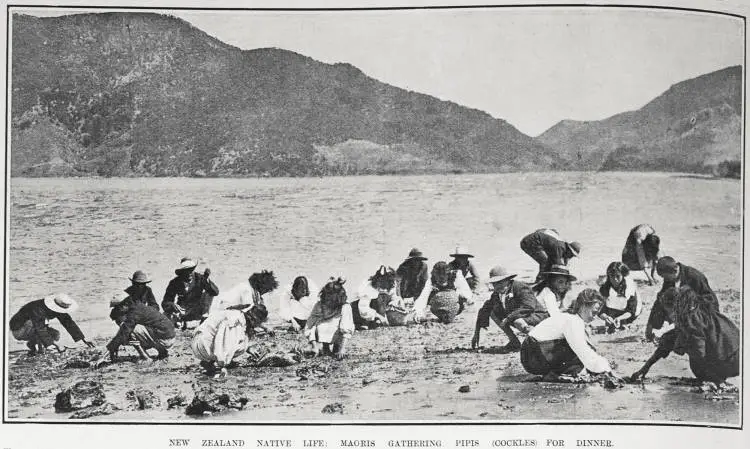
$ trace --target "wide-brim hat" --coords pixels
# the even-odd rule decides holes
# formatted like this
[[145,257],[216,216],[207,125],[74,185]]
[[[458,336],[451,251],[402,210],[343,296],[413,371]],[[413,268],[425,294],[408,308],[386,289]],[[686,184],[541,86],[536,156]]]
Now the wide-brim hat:
[[180,265],[174,270],[176,274],[183,271],[193,270],[197,267],[197,262],[189,258],[183,258],[181,261]]
[[151,282],[146,273],[140,270],[138,270],[133,274],[132,278],[129,278],[131,282],[143,284],[146,284]]
[[488,282],[490,284],[507,280],[515,278],[518,274],[510,273],[502,266],[495,266],[490,270]]
[[455,257],[462,256],[470,258],[471,258],[475,257],[473,255],[469,253],[467,248],[462,246],[457,246],[453,254],[449,254],[450,257]]
[[54,312],[61,313],[71,313],[78,309],[78,303],[68,295],[64,293],[56,293],[48,296],[44,298],[44,303],[46,307]]
[[556,264],[551,267],[549,271],[544,271],[539,274],[546,275],[553,275],[566,276],[574,281],[578,279],[573,275],[572,275],[567,267],[563,265],[558,265]]
[[426,261],[429,258],[424,257],[422,251],[421,251],[417,248],[412,248],[406,260],[415,259]]

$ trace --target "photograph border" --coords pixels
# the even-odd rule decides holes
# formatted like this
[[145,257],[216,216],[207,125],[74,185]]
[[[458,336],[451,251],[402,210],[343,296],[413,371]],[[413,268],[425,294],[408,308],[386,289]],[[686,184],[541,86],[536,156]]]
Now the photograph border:
[[[160,11],[168,15],[171,11],[220,12],[242,11],[247,12],[320,12],[327,13],[350,12],[425,10],[490,10],[556,8],[651,10],[696,13],[741,19],[743,25],[742,100],[741,159],[742,163],[741,194],[741,282],[740,287],[742,324],[744,324],[746,310],[744,302],[745,280],[746,187],[745,182],[746,159],[745,155],[747,116],[747,16],[737,13],[709,9],[679,6],[634,4],[564,3],[476,4],[419,6],[302,7],[230,7],[224,6],[208,7],[186,6],[142,6],[82,5],[9,3],[5,5],[6,15],[6,45],[5,60],[6,64],[5,147],[5,173],[3,265],[4,298],[3,321],[8,322],[9,292],[8,277],[10,194],[10,172],[11,72],[12,68],[11,53],[12,32],[11,17],[15,9],[56,9],[75,12],[142,11],[154,12]],[[610,426],[715,428],[719,429],[744,430],[745,386],[745,338],[744,325],[740,325],[741,341],[739,427],[733,425],[698,423],[678,421],[596,421],[580,420],[462,421],[455,420],[425,421],[403,420],[381,421],[352,420],[348,421],[301,420],[277,421],[229,421],[200,419],[169,422],[159,421],[121,420],[107,421],[8,419],[8,350],[7,331],[2,331],[3,349],[3,361],[2,380],[3,386],[2,425],[28,424],[59,425],[90,425],[207,426],[217,427],[232,426],[302,426],[309,427],[332,426],[503,426]]]

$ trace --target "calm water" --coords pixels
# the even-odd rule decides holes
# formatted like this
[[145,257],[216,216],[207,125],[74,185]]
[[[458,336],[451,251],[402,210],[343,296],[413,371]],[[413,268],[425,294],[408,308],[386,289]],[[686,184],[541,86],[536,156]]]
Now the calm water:
[[629,229],[640,222],[651,223],[660,234],[665,252],[705,272],[713,288],[739,288],[741,255],[741,185],[738,181],[705,179],[667,174],[595,173],[533,174],[287,179],[12,179],[8,276],[11,313],[26,302],[56,291],[66,291],[85,305],[76,315],[81,320],[106,320],[109,300],[129,284],[128,277],[137,269],[143,269],[153,278],[152,288],[159,301],[178,261],[185,254],[202,260],[199,270],[209,265],[219,288],[228,288],[263,268],[274,269],[283,285],[301,273],[311,276],[320,285],[330,275],[346,275],[353,288],[382,263],[396,267],[414,245],[418,247],[434,262],[447,259],[457,243],[468,246],[481,273],[485,275],[491,266],[501,263],[527,276],[535,274],[536,264],[520,250],[518,241],[527,233],[542,226],[556,227],[564,238],[583,242],[583,256],[571,265],[581,279],[595,279],[612,260],[618,260]]

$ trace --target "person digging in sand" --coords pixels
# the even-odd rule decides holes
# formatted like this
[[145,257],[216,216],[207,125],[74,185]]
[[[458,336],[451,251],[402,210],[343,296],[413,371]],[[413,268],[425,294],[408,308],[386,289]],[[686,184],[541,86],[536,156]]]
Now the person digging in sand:
[[389,303],[399,297],[399,291],[396,271],[392,268],[381,265],[378,270],[361,285],[357,292],[356,300],[351,302],[353,317],[356,328],[361,330],[368,329],[374,329],[383,325],[387,325],[388,321],[385,313],[388,308]]
[[182,329],[186,330],[188,321],[203,320],[208,314],[214,297],[219,294],[219,289],[209,278],[211,271],[207,267],[203,274],[195,273],[197,262],[189,258],[182,258],[180,264],[175,270],[176,277],[171,280],[166,289],[161,305],[165,314],[177,325],[182,322]]
[[10,318],[9,326],[14,339],[21,341],[26,341],[30,356],[45,352],[49,348],[55,348],[59,353],[65,350],[58,345],[61,333],[47,324],[51,319],[57,319],[70,335],[75,342],[82,341],[89,347],[93,348],[94,344],[86,340],[82,332],[69,314],[78,309],[78,303],[65,293],[57,293],[38,300],[32,301],[26,304]]
[[497,266],[490,270],[488,283],[492,286],[493,293],[478,312],[474,335],[471,344],[473,350],[479,346],[481,328],[488,329],[490,318],[501,328],[508,338],[508,343],[499,350],[503,353],[520,351],[521,343],[514,331],[514,328],[526,335],[538,324],[549,316],[545,308],[538,300],[528,285],[513,279],[518,275],[510,273],[501,266]]
[[109,317],[119,325],[119,330],[106,347],[109,352],[109,360],[117,363],[119,347],[130,343],[137,351],[142,359],[151,359],[145,351],[152,348],[157,350],[157,359],[162,359],[168,357],[168,349],[173,346],[175,339],[175,329],[171,320],[156,309],[141,302],[136,302],[130,297],[122,300],[114,299],[109,303],[112,310]]
[[343,359],[346,354],[346,343],[353,333],[355,328],[352,312],[352,307],[347,301],[347,294],[344,288],[345,279],[339,277],[338,279],[331,278],[321,290],[319,294],[319,300],[315,305],[306,324],[305,334],[315,355],[332,355],[339,360]]
[[[676,327],[669,333],[674,333],[674,337],[660,346],[641,368],[630,376],[629,381],[636,382],[642,380],[657,361],[668,356],[670,352],[688,355],[690,368],[697,380],[721,385],[727,378],[739,375],[740,340],[739,329],[730,319],[720,313],[715,303],[698,294],[689,286],[682,286],[678,290],[672,289],[670,293],[676,296],[673,311]],[[667,343],[674,342],[670,347]]]
[[628,275],[630,272],[629,268],[621,262],[611,262],[606,270],[606,275],[607,279],[602,285],[599,290],[602,295],[605,299],[605,305],[600,316],[612,330],[619,329],[623,329],[625,325],[632,323],[640,314],[642,310],[642,304],[635,283]]
[[432,286],[427,302],[431,312],[437,317],[439,322],[446,324],[450,323],[464,310],[465,304],[472,296],[472,292],[468,285],[464,276],[458,271],[452,269],[448,263],[441,261],[435,264],[431,272],[430,279]]
[[195,357],[200,361],[200,366],[204,368],[209,376],[214,374],[218,377],[226,376],[228,367],[232,364],[233,360],[246,352],[248,348],[250,339],[255,335],[255,329],[262,326],[269,314],[264,304],[251,305],[253,306],[240,305],[234,307],[245,307],[241,309],[230,309],[218,311],[209,315],[206,320],[197,327],[191,343],[191,348]]
[[542,280],[544,272],[551,271],[554,265],[562,266],[566,266],[573,257],[578,257],[583,246],[578,242],[565,242],[560,237],[557,230],[549,228],[543,228],[537,230],[523,238],[520,243],[521,250],[534,260],[539,265],[539,271],[536,278],[537,283]]
[[622,262],[632,271],[638,271],[642,270],[647,277],[649,285],[655,285],[654,273],[660,250],[660,239],[653,228],[647,224],[640,224],[630,230],[621,257]]
[[604,303],[603,297],[596,290],[588,288],[582,291],[567,311],[552,315],[533,328],[521,346],[520,357],[522,365],[528,373],[544,376],[544,381],[556,381],[561,375],[580,376],[585,369],[588,373],[595,374],[609,373],[616,378],[607,359],[598,354],[588,340],[585,325],[597,317]]
[[247,280],[237,284],[228,290],[224,291],[213,299],[210,305],[209,314],[232,308],[237,309],[238,305],[241,309],[252,305],[265,304],[264,296],[274,291],[279,286],[273,271],[265,270],[251,274]]

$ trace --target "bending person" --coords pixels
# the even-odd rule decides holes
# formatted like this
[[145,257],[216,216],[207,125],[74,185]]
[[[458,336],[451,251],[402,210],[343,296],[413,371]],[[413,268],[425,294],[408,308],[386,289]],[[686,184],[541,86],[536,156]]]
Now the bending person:
[[211,271],[207,267],[202,275],[194,271],[198,263],[189,258],[183,258],[180,264],[175,270],[176,277],[171,280],[167,287],[161,304],[164,312],[176,325],[182,321],[182,330],[187,329],[187,321],[202,320],[207,316],[214,297],[219,294],[219,289],[209,278]]
[[118,353],[120,346],[129,344],[132,338],[138,342],[137,349],[141,358],[150,358],[145,351],[152,348],[157,350],[157,359],[162,359],[168,357],[168,349],[173,346],[175,338],[175,329],[172,321],[158,310],[141,302],[136,302],[129,298],[122,300],[112,300],[109,306],[113,309],[110,316],[119,326],[118,332],[106,346],[109,353],[110,360],[115,363],[118,358]]
[[537,325],[523,342],[520,355],[522,364],[528,373],[546,376],[544,380],[555,380],[560,374],[575,376],[585,369],[592,374],[611,372],[610,362],[598,354],[588,340],[585,325],[595,319],[603,306],[604,301],[601,295],[595,289],[585,289],[578,296],[569,309],[565,312],[551,316]]
[[571,259],[578,256],[582,249],[582,245],[578,242],[565,242],[560,237],[556,229],[543,228],[537,230],[523,238],[520,243],[521,250],[532,258],[539,265],[539,269],[536,280],[538,282],[542,280],[543,272],[550,271],[554,265],[566,266]]
[[352,313],[352,307],[347,301],[347,293],[343,286],[345,280],[341,278],[331,279],[318,294],[320,299],[314,306],[306,325],[305,333],[316,355],[331,355],[340,360],[346,356],[346,343],[353,333],[355,329]]
[[57,319],[75,341],[82,341],[89,347],[94,347],[94,344],[86,340],[82,332],[69,314],[78,309],[77,302],[64,293],[50,295],[44,298],[27,303],[11,317],[9,324],[11,332],[15,339],[19,341],[27,341],[26,345],[29,349],[29,355],[34,355],[38,353],[42,353],[48,348],[54,347],[59,353],[65,351],[57,343],[60,338],[60,331],[47,325],[50,320]]
[[273,271],[263,270],[262,271],[251,274],[247,280],[238,284],[216,296],[211,303],[209,314],[238,306],[248,306],[261,304],[265,304],[264,296],[277,288],[278,284]]
[[675,332],[676,336],[672,347],[660,346],[642,368],[631,375],[631,380],[636,381],[642,379],[657,361],[668,356],[671,351],[680,355],[688,354],[690,369],[698,380],[722,384],[727,378],[739,376],[740,338],[739,329],[731,320],[719,312],[716,304],[699,295],[689,287],[683,286],[677,291],[674,306],[675,329],[669,332]]
[[654,229],[649,224],[640,224],[630,230],[622,254],[621,260],[630,270],[637,271],[642,270],[646,276],[650,285],[654,285],[655,281],[654,277],[654,273],[659,255],[660,238],[656,234]]
[[234,359],[245,353],[248,348],[250,339],[254,336],[256,327],[262,327],[268,315],[265,305],[260,304],[247,307],[241,310],[230,309],[219,311],[208,316],[206,320],[198,326],[192,340],[191,347],[193,353],[208,374],[213,374],[217,369],[221,372],[217,375],[223,376],[227,375],[227,369]]
[[530,287],[522,282],[514,280],[517,274],[511,274],[500,266],[495,266],[489,273],[489,282],[492,287],[493,293],[478,312],[474,336],[472,340],[472,348],[478,348],[481,328],[488,329],[490,318],[501,328],[508,338],[508,343],[502,348],[502,352],[515,352],[521,349],[521,343],[514,331],[514,328],[523,333],[528,334],[534,326],[549,317],[545,307],[539,302]]
[[[472,296],[472,292],[463,275],[458,271],[452,269],[447,262],[440,261],[435,264],[431,272],[430,279],[432,287],[428,297],[427,295],[427,305],[440,322],[446,324],[450,323],[464,310],[465,304]],[[414,304],[418,314],[422,306],[421,302]]]

